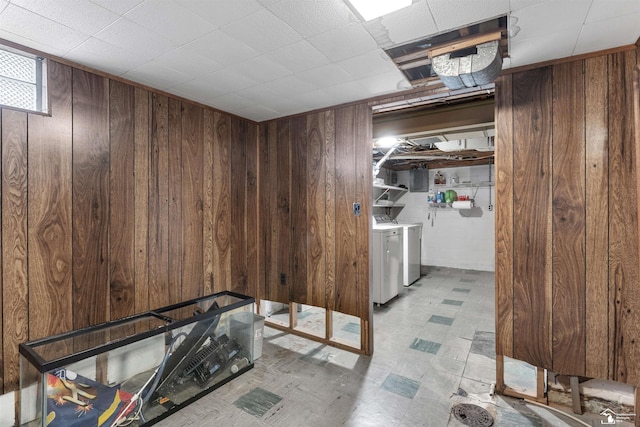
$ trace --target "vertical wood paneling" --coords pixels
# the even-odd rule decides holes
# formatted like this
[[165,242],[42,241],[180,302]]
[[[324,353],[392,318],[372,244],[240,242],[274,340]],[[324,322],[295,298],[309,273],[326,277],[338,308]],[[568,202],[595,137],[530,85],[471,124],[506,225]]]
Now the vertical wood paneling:
[[513,78],[513,94],[514,122],[520,125],[514,129],[514,185],[514,219],[514,251],[514,357],[542,367],[547,367],[552,365],[551,326],[551,227],[551,152],[552,110],[551,106],[552,92],[552,68],[546,67],[515,74]]
[[352,210],[355,199],[356,186],[354,132],[355,111],[354,107],[344,107],[335,111],[335,151],[336,163],[335,167],[336,209],[335,227],[336,257],[335,307],[337,311],[355,316],[359,315],[357,297],[358,293],[357,286],[356,224]]
[[231,146],[230,133],[230,116],[214,113],[214,186],[213,190],[214,210],[214,245],[213,249],[214,259],[214,292],[218,292],[229,288],[231,279],[230,229],[231,228],[230,209],[231,176],[230,163]]
[[269,139],[268,135],[269,129],[268,125],[260,124],[257,130],[257,153],[258,157],[257,161],[258,173],[257,179],[259,228],[258,233],[258,272],[256,297],[260,299],[268,299],[268,288],[270,273],[270,261],[272,258],[269,253],[271,241],[271,217],[273,184],[270,179],[270,172],[272,159],[270,158]]
[[130,214],[135,211],[135,171],[134,167],[135,151],[135,92],[133,87],[120,82],[111,82],[109,102],[110,140],[110,164],[109,253],[111,313],[109,317],[114,320],[135,314],[135,215]]
[[190,299],[203,296],[203,280],[204,276],[203,259],[203,182],[204,175],[203,162],[204,157],[203,136],[203,113],[202,108],[186,103],[183,105],[182,126],[182,200],[181,204],[182,214],[182,229],[183,249],[180,255],[182,259],[182,293],[181,300]]
[[182,155],[182,110],[181,101],[169,97],[168,114],[168,246],[168,275],[169,273],[168,284],[169,303],[173,304],[182,301],[183,238],[182,215],[182,199],[183,183],[182,174],[183,170]]
[[585,92],[586,106],[585,110],[586,186],[585,200],[586,228],[585,238],[586,242],[586,270],[585,274],[586,288],[585,302],[586,306],[586,376],[594,378],[609,378],[609,348],[608,311],[609,304],[603,303],[608,300],[608,280],[609,274],[608,251],[609,242],[608,221],[609,200],[608,195],[608,92],[607,56],[601,56],[585,60]]
[[335,310],[336,257],[336,179],[335,132],[335,113],[333,109],[324,113],[326,126],[325,135],[325,146],[326,180],[325,195],[326,229],[325,240],[326,244],[325,248],[326,252],[326,300],[325,307],[330,310]]
[[496,354],[513,357],[513,263],[514,259],[513,248],[513,184],[512,177],[514,173],[513,164],[513,125],[512,84],[512,75],[506,75],[499,78],[496,82],[496,100],[495,121],[496,125],[495,146],[496,196],[495,207],[496,234],[495,238],[496,264],[495,278],[496,286]]
[[552,146],[553,160],[552,182],[553,212],[553,303],[554,310],[552,330],[553,342],[553,371],[569,375],[584,376],[586,359],[585,304],[585,260],[585,131],[584,66],[582,60],[553,66],[553,109],[555,113],[563,112],[553,116],[553,142]]
[[307,254],[308,250],[307,233],[307,153],[306,116],[301,116],[291,120],[291,151],[292,155],[291,168],[291,260],[290,296],[291,301],[304,302],[308,301],[307,288]]
[[73,268],[74,328],[81,328],[109,320],[109,279],[108,256],[109,199],[109,83],[107,79],[75,68],[73,74]]
[[149,302],[149,215],[150,153],[150,95],[146,90],[135,88],[135,135],[134,148],[135,202],[134,207],[135,227],[135,313],[145,312],[150,309]]
[[638,229],[637,199],[635,192],[628,190],[636,186],[634,134],[632,114],[633,110],[632,81],[632,72],[636,62],[635,50],[609,55],[609,62],[609,229],[609,249],[610,273],[609,282],[611,310],[615,313],[615,322],[610,325],[610,334],[614,334],[613,380],[635,384],[640,384],[640,367],[637,362],[640,357],[640,339],[638,328],[640,321],[640,292],[638,292],[638,239],[634,237]]
[[203,208],[202,212],[203,218],[203,261],[204,287],[203,291],[205,295],[213,294],[214,268],[214,257],[213,253],[214,241],[214,208],[213,194],[214,180],[214,166],[213,162],[215,122],[214,121],[214,112],[210,110],[204,110],[203,117],[203,175],[202,179],[203,185]]
[[278,132],[279,122],[275,121],[271,121],[266,125],[265,136],[267,147],[267,156],[262,159],[262,164],[268,168],[266,183],[262,188],[262,192],[269,194],[268,205],[268,217],[266,220],[265,241],[267,258],[266,263],[266,278],[264,298],[270,301],[280,301],[278,294],[280,284],[279,281],[278,258],[277,254],[278,248],[278,217],[279,209],[278,176]]
[[326,248],[327,243],[325,226],[327,213],[325,208],[326,204],[326,198],[325,193],[328,188],[326,184],[326,114],[322,112],[307,116],[307,135],[308,139],[307,160],[308,181],[306,190],[308,199],[306,220],[308,225],[308,256],[307,263],[308,279],[306,292],[307,302],[312,305],[324,307],[325,303],[326,267]]
[[[271,284],[272,296],[274,301],[289,303],[290,294],[291,272],[290,266],[291,222],[290,202],[291,190],[291,143],[290,120],[285,120],[278,123],[275,143],[277,152],[276,174],[277,190],[277,211],[275,217],[272,217],[272,222],[275,226],[275,240],[273,246],[276,252],[276,260],[275,281]],[[284,281],[281,279],[284,274]]]
[[356,227],[356,248],[357,278],[356,282],[357,292],[356,313],[362,319],[372,319],[373,313],[373,305],[370,299],[371,291],[369,284],[371,283],[369,262],[370,258],[371,238],[370,234],[372,217],[371,218],[372,193],[372,163],[369,157],[358,154],[368,152],[372,145],[372,114],[367,104],[357,104],[355,108],[355,127],[354,132],[355,154],[355,167],[356,191],[354,201],[360,203],[361,209],[360,216],[355,217]]
[[29,146],[28,151],[28,252],[29,308],[37,307],[37,316],[29,316],[29,339],[36,339],[73,329],[72,310],[61,310],[60,307],[68,307],[69,301],[73,301],[72,268],[72,88],[72,68],[51,61],[48,68],[49,78],[49,102],[52,116],[30,115],[28,123]]
[[17,389],[19,385],[19,362],[18,345],[28,339],[29,312],[28,301],[28,288],[29,284],[27,267],[28,263],[27,250],[27,113],[7,110],[0,114],[0,140],[2,144],[2,185],[1,189],[2,199],[1,203],[2,209],[2,266],[0,302],[2,313],[0,337],[3,349],[0,359],[3,369],[0,376],[0,390],[4,387],[10,390]]
[[230,214],[231,230],[230,241],[231,273],[229,289],[241,293],[247,293],[247,244],[246,221],[246,206],[245,202],[247,182],[247,169],[246,156],[247,144],[246,140],[247,134],[247,126],[236,118],[231,118],[231,131],[232,141],[236,141],[230,155],[230,166],[234,176],[230,197]]
[[262,241],[259,234],[259,225],[260,211],[263,207],[258,202],[258,150],[257,127],[246,123],[246,134],[244,137],[247,145],[246,156],[247,172],[246,170],[247,184],[245,195],[245,203],[246,209],[245,214],[247,253],[246,263],[247,281],[247,286],[245,290],[245,294],[257,297],[259,277],[259,269],[258,265],[259,259],[259,245]]
[[153,93],[151,107],[150,164],[149,205],[149,302],[150,308],[166,306],[170,303],[168,287],[169,283],[169,240],[168,207],[169,190],[168,175],[169,164],[168,155],[168,97]]

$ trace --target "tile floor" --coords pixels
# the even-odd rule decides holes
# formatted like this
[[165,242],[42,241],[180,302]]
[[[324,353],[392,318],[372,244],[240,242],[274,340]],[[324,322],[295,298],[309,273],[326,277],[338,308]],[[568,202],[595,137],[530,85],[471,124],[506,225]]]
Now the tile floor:
[[[394,426],[464,426],[451,413],[452,404],[471,403],[485,408],[494,418],[494,426],[576,426],[581,424],[546,409],[526,404],[516,399],[489,396],[490,385],[495,378],[494,273],[431,267],[427,275],[408,288],[403,288],[399,296],[383,306],[374,308],[374,355],[370,357],[360,356],[266,327],[261,357],[253,369],[157,424],[162,427],[187,426]],[[600,425],[602,417],[593,415],[579,417],[589,425]],[[526,378],[528,368],[521,368],[519,380],[525,389],[534,376]],[[360,328],[346,325],[341,332],[357,334]]]

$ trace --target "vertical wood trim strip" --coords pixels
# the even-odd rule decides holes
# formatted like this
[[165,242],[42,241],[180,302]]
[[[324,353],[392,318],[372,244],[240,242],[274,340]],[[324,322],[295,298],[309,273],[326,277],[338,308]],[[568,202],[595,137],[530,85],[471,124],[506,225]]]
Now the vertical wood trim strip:
[[181,101],[169,97],[168,104],[168,277],[167,290],[170,305],[182,301],[183,240],[182,197],[183,186],[182,167],[182,110]]
[[247,186],[247,160],[246,156],[247,144],[247,131],[246,124],[241,122],[236,118],[231,118],[231,133],[234,146],[230,153],[230,174],[232,178],[230,192],[230,213],[231,227],[230,244],[231,266],[231,280],[228,285],[230,290],[240,293],[247,293],[247,248],[246,207],[245,203]]
[[113,80],[110,84],[109,112],[110,132],[110,169],[109,248],[111,319],[117,319],[132,315],[135,311],[135,215],[130,214],[135,211],[135,171],[134,167],[135,151],[135,91],[133,87]]
[[213,193],[214,209],[214,292],[218,292],[229,289],[231,277],[230,234],[230,178],[231,174],[230,157],[230,116],[214,112],[214,189]]
[[169,305],[170,301],[168,288],[169,278],[169,235],[168,214],[169,180],[168,139],[168,97],[153,93],[152,97],[151,114],[151,141],[149,200],[149,307],[154,308]]
[[258,159],[257,161],[258,173],[257,185],[259,206],[258,215],[259,219],[258,264],[258,276],[256,297],[261,300],[268,299],[268,290],[270,281],[271,261],[272,257],[269,250],[271,243],[271,214],[273,202],[271,195],[273,184],[270,178],[271,163],[269,139],[269,125],[260,124],[257,131],[258,133]]
[[325,191],[326,227],[325,247],[326,253],[326,275],[325,306],[328,311],[335,311],[335,296],[336,262],[336,204],[335,157],[335,110],[330,110],[325,113],[325,146],[326,180],[326,187]]
[[247,284],[245,290],[246,295],[257,297],[259,277],[259,244],[262,240],[259,234],[260,227],[259,226],[260,212],[263,206],[259,204],[258,179],[259,168],[258,157],[258,148],[257,125],[245,122],[246,128],[246,140],[247,148],[246,155],[247,179],[245,197],[245,213],[247,256],[246,259],[247,264],[246,269]]
[[278,190],[278,165],[279,161],[278,152],[278,122],[273,121],[269,123],[267,130],[268,160],[268,190],[270,199],[268,204],[269,212],[268,229],[266,230],[267,238],[267,266],[265,290],[265,299],[272,301],[279,301],[278,296],[279,284],[278,255],[278,230],[279,221],[278,217],[280,200]]
[[514,122],[519,124],[514,131],[514,173],[514,210],[514,242],[514,251],[518,256],[514,261],[514,357],[538,366],[548,368],[552,366],[551,323],[552,316],[551,295],[551,172],[552,110],[551,106],[552,92],[552,76],[550,67],[513,74],[514,104]]
[[109,206],[109,83],[107,79],[75,68],[73,74],[73,270],[74,328],[80,328],[108,321],[110,309],[109,304],[108,236]]
[[[29,307],[38,307],[38,316],[29,316],[29,340],[37,339],[71,330],[74,326],[71,310],[60,311],[58,307],[63,307],[73,300],[72,277],[72,83],[72,68],[49,60],[49,98],[52,116],[30,115],[28,121],[29,150],[28,155],[29,176],[28,181],[28,247]],[[57,129],[52,134],[51,129]]]
[[495,238],[496,264],[495,278],[496,288],[495,302],[496,312],[496,354],[513,357],[513,267],[514,263],[513,244],[513,177],[514,173],[513,164],[513,134],[512,75],[508,74],[499,78],[496,82],[496,93],[495,118],[496,126],[495,147],[496,195],[495,214],[496,234]]
[[594,378],[610,378],[609,367],[609,318],[607,301],[609,297],[608,279],[609,273],[608,250],[609,243],[608,222],[609,201],[608,196],[608,96],[607,56],[585,59],[585,89],[586,109],[585,113],[586,181],[585,201],[586,215],[586,270],[585,274],[586,292],[586,376]]
[[150,119],[150,93],[143,89],[135,88],[135,148],[134,159],[135,181],[135,202],[134,206],[135,224],[135,313],[141,313],[150,309],[149,302],[149,189],[150,177],[149,173],[150,161],[150,143],[149,139]]
[[2,257],[0,265],[2,265],[0,304],[2,316],[0,323],[0,335],[3,351],[0,360],[3,368],[0,380],[0,390],[14,390],[19,388],[19,360],[18,345],[28,340],[29,313],[28,298],[29,279],[27,268],[28,264],[27,219],[27,120],[27,113],[5,110],[0,114],[0,139],[2,146],[2,185],[1,189],[2,201]]
[[308,303],[307,283],[308,279],[307,265],[309,245],[307,239],[308,235],[307,218],[307,180],[308,176],[307,165],[306,115],[291,120],[291,151],[292,155],[291,168],[291,228],[292,232],[291,245],[291,272],[290,287],[291,293],[290,297],[292,301]]
[[585,243],[585,127],[584,70],[583,60],[553,66],[553,109],[557,114],[553,114],[553,141],[552,145],[553,161],[552,181],[553,213],[553,304],[554,309],[552,330],[553,342],[553,370],[571,376],[585,376],[586,347],[585,320],[586,312],[585,305],[586,301],[585,276],[586,272]]
[[214,135],[215,131],[214,112],[205,108],[203,119],[203,227],[203,254],[204,294],[208,295],[214,292],[214,202],[213,198],[214,178]]
[[181,183],[182,193],[182,200],[180,205],[182,222],[181,227],[182,252],[178,255],[182,259],[181,274],[182,290],[181,301],[203,296],[204,282],[203,253],[204,249],[203,242],[203,189],[204,173],[203,162],[204,158],[203,135],[203,108],[183,102],[182,111],[182,179]]

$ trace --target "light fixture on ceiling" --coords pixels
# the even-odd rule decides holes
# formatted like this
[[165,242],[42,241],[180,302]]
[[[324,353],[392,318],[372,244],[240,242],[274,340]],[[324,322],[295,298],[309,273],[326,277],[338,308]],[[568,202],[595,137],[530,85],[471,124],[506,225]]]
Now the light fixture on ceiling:
[[383,137],[374,141],[374,146],[381,148],[389,148],[403,141],[401,139],[394,137]]
[[374,19],[409,6],[412,4],[412,0],[348,0],[361,16],[367,21]]

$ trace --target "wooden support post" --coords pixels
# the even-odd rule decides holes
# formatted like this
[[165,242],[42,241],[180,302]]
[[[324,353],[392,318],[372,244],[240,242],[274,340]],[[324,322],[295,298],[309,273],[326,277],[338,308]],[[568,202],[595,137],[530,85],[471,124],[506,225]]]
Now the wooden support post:
[[570,384],[572,400],[572,409],[575,414],[581,415],[582,413],[580,395],[579,384],[579,380],[577,376],[570,376]]
[[546,401],[546,397],[545,390],[546,390],[545,377],[544,369],[542,368],[536,367],[537,371],[537,396],[536,396],[539,401]]
[[495,391],[498,393],[503,393],[504,389],[504,355],[496,355],[496,382]]
[[326,334],[326,339],[329,340],[333,339],[333,311],[329,309],[326,309],[326,318],[325,322]]
[[293,329],[297,328],[298,324],[298,303],[292,302],[290,302],[289,307],[289,311],[290,323],[289,328]]

